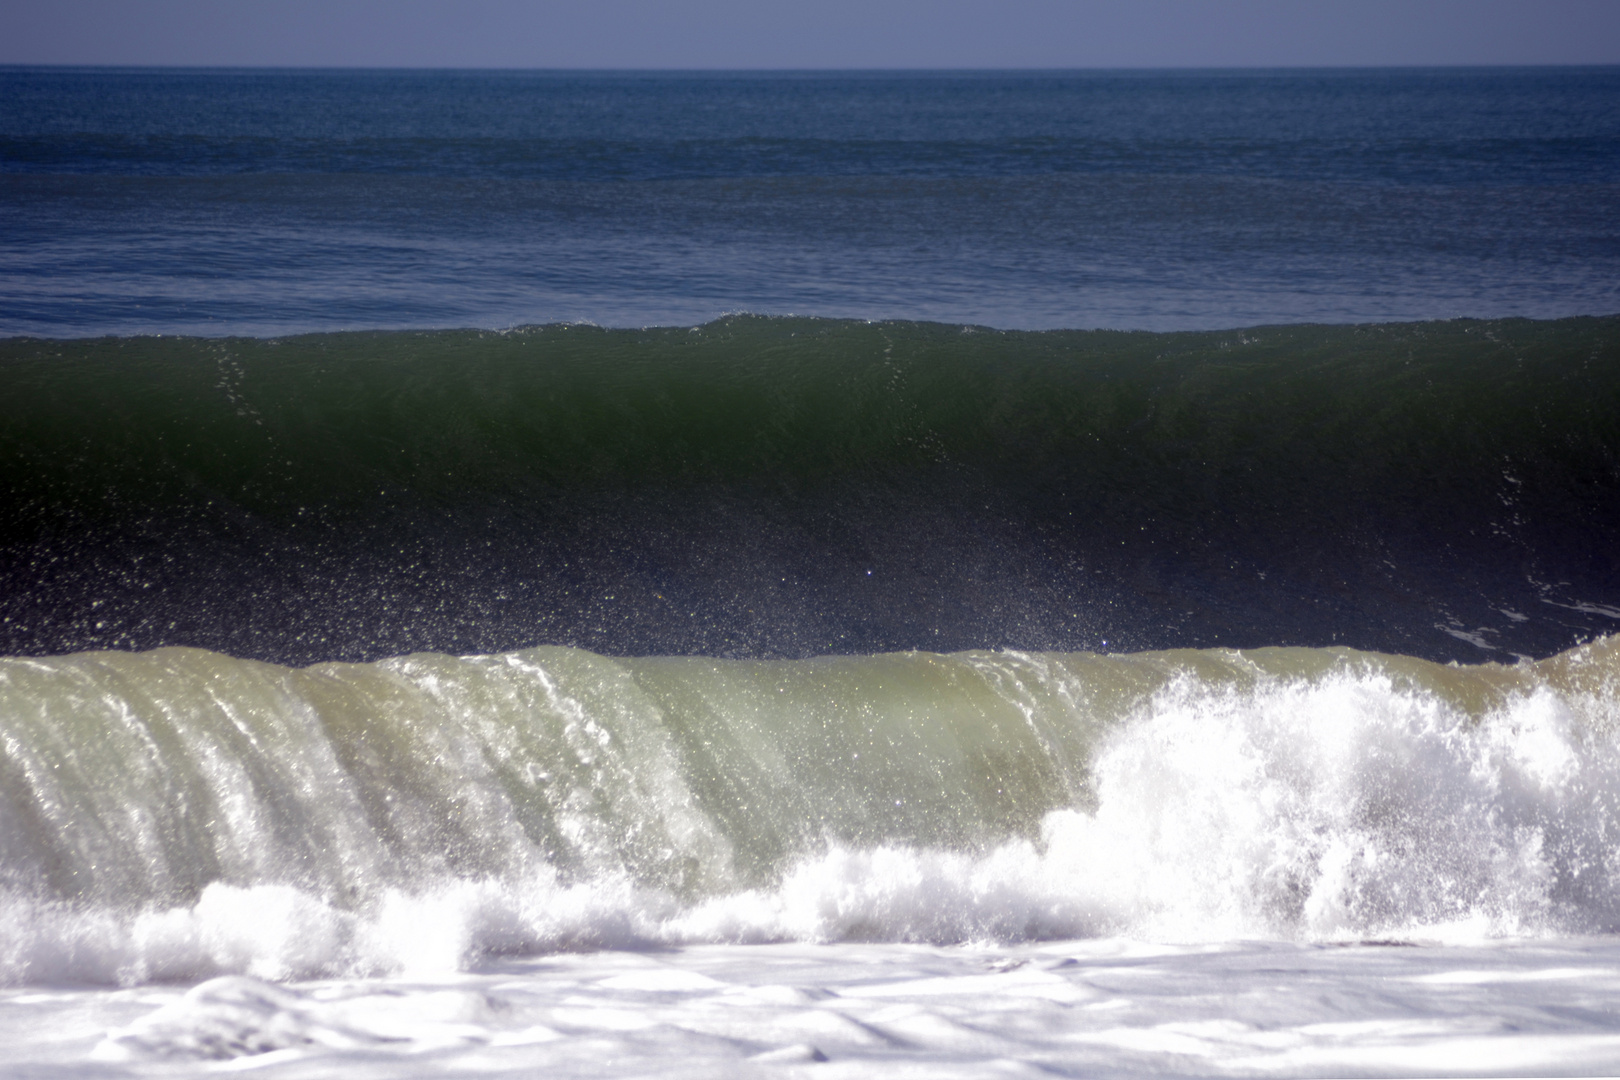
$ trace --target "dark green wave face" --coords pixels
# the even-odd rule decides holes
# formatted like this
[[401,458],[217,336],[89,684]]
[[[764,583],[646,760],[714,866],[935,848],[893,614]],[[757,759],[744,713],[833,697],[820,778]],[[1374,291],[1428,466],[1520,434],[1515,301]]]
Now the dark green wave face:
[[762,657],[996,647],[1048,650],[1340,644],[1442,660],[1544,656],[1616,627],[1620,614],[1620,318],[1255,329],[1215,333],[1005,332],[942,325],[742,317],[690,329],[616,330],[557,325],[506,332],[328,334],[278,340],[153,338],[0,342],[0,651],[16,655],[184,644],[283,663],[372,659],[419,650],[469,654],[561,643],[608,653]]

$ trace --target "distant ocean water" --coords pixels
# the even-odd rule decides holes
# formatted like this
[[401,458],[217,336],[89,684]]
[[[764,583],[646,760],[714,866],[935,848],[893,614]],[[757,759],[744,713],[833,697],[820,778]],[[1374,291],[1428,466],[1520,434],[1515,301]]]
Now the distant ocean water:
[[700,323],[729,312],[968,322],[1003,328],[1215,329],[1266,323],[1607,314],[1620,310],[1619,71],[1607,68],[1210,73],[668,74],[0,70],[0,334],[275,334],[331,329],[506,326],[581,319],[612,327]]
[[266,1074],[853,1075],[906,1067],[928,1074],[1476,1074],[1620,1069],[1613,938],[1620,920],[1620,69],[1130,73],[698,74],[10,70],[0,70],[0,975],[0,1040],[28,1076],[192,1074],[233,1058]]

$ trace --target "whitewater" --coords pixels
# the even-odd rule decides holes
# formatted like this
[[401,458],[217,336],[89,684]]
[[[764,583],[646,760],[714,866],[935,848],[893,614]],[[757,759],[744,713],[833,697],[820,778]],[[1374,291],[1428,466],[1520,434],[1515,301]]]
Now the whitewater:
[[8,1039],[33,1075],[207,1070],[232,1060],[279,1074],[421,1075],[449,1068],[588,1076],[858,1073],[884,1063],[934,1075],[984,1075],[986,1070],[1323,1075],[1393,1072],[1493,1074],[1613,1069],[1620,1043],[1604,993],[1617,977],[1615,811],[1620,789],[1620,643],[1610,638],[1540,662],[1466,667],[1327,648],[1133,654],[916,653],[794,661],[624,660],[559,647],[463,658],[433,655],[292,669],[185,649],[0,660],[6,770],[4,942]]

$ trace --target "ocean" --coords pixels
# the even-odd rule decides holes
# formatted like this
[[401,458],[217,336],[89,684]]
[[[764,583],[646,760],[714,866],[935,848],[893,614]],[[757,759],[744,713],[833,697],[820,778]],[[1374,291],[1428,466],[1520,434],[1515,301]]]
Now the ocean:
[[0,1074],[31,1077],[536,1075],[599,1077],[1558,1075],[1620,1073],[1620,68],[1205,72],[599,73],[0,68],[0,1056]]

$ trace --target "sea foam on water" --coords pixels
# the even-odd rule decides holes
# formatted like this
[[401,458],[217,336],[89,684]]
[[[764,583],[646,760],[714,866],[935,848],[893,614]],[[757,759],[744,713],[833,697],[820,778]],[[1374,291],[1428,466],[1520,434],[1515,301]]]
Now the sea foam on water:
[[[449,1068],[565,1076],[868,1074],[872,1068],[913,1068],[938,1077],[1035,1068],[1186,1075],[1505,1074],[1612,1071],[1620,1046],[1606,1002],[1620,987],[1609,832],[1619,764],[1614,748],[1613,639],[1533,665],[1464,669],[1343,651],[1279,650],[1114,657],[987,654],[840,659],[811,682],[846,681],[864,664],[948,666],[960,693],[970,673],[1058,754],[1054,713],[1091,733],[1072,800],[1041,815],[1032,831],[1004,822],[999,840],[967,845],[820,836],[770,870],[734,868],[733,885],[703,889],[637,862],[623,835],[588,834],[631,856],[561,869],[536,850],[503,874],[435,877],[323,895],[306,885],[212,881],[192,901],[136,905],[12,893],[4,908],[7,976],[43,988],[5,991],[18,1060],[181,1074],[230,1062],[289,1077],[337,1065],[358,1076],[416,1077]],[[677,664],[711,688],[740,681],[710,661],[613,661],[558,652],[459,661],[548,680],[551,706],[579,722],[585,711],[567,685],[570,662],[616,667],[620,692]],[[669,796],[701,806],[691,761],[677,760]],[[867,781],[915,793],[877,757]],[[23,1023],[29,1015],[76,1035],[47,1038]],[[934,778],[953,775],[944,758],[915,764]],[[608,754],[614,736],[585,744]]]
[[[420,658],[377,685],[369,672],[300,672],[194,653],[8,661],[0,687],[17,693],[20,667],[48,716],[52,680],[65,686],[82,722],[87,680],[104,692],[102,716],[141,750],[126,762],[102,754],[120,732],[79,729],[87,750],[24,741],[58,729],[12,723],[6,735],[23,779],[7,803],[6,981],[134,983],[233,974],[279,979],[457,971],[493,956],[728,942],[1018,943],[1111,935],[1189,942],[1262,938],[1308,942],[1420,936],[1453,940],[1610,932],[1617,920],[1613,807],[1620,790],[1611,640],[1534,665],[1462,669],[1339,651],[1273,650],[1133,656],[974,654],[811,661],[816,677],[793,684],[804,663],[612,660],[562,649],[491,658]],[[392,714],[446,727],[392,744],[389,768],[363,758],[306,687],[337,673],[394,698]],[[984,795],[978,820],[921,836],[899,803],[955,792],[994,766],[1009,787],[1014,766],[976,755],[1019,748],[1007,732],[1025,733],[1024,789],[1052,800],[1033,815]],[[509,840],[461,873],[379,810],[404,801]],[[785,728],[741,759],[752,703],[759,676],[806,697],[777,707]],[[866,677],[882,685],[853,727],[828,726],[813,694],[829,682],[857,686]],[[203,834],[208,850],[168,853],[171,878],[156,876],[150,854],[184,833],[184,816],[205,804],[233,821]],[[896,806],[890,820],[802,819],[793,811],[858,791],[869,807]],[[345,835],[321,812],[351,814],[345,848],[313,850],[279,828],[277,815],[308,814],[307,829]],[[780,851],[750,858],[727,800],[755,800],[759,831],[777,831]],[[810,736],[850,768],[817,774],[769,759]],[[526,745],[471,687],[492,676],[522,705]],[[952,729],[956,737],[933,743],[934,758],[846,750]],[[574,768],[574,785],[501,786],[501,776]],[[136,678],[169,681],[164,707],[142,717]],[[208,688],[185,713],[173,680],[189,666]],[[657,755],[626,791],[627,759]],[[448,754],[464,782],[440,787]],[[131,867],[75,863],[75,859],[129,859]],[[910,671],[912,688],[896,696],[892,683]],[[389,745],[373,728],[365,746]]]

